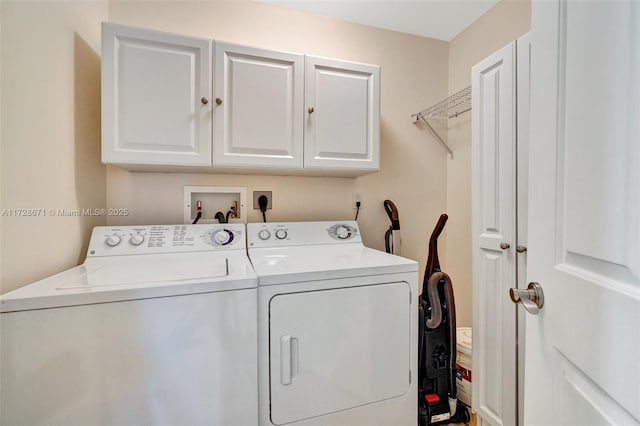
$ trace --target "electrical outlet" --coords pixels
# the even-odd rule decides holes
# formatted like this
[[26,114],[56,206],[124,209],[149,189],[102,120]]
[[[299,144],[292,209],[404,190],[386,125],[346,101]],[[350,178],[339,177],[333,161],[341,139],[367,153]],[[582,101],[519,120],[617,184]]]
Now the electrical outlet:
[[363,206],[363,198],[362,193],[352,193],[352,205],[353,209],[356,209],[357,207],[356,203],[359,202],[360,202],[360,210],[362,210]]
[[272,191],[253,191],[253,209],[255,209],[259,210],[259,203],[258,201],[259,197],[263,195],[267,197],[268,201],[267,205],[267,209],[272,209]]

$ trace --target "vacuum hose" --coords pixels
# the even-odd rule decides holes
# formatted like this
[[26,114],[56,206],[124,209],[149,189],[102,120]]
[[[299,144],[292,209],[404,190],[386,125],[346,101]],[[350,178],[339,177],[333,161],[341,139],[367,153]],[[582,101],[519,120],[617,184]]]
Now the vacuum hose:
[[431,315],[426,324],[429,329],[435,329],[441,324],[442,316],[441,306],[438,293],[438,282],[446,276],[448,279],[448,275],[443,272],[434,272],[429,278],[427,282],[427,293],[429,302],[431,309]]

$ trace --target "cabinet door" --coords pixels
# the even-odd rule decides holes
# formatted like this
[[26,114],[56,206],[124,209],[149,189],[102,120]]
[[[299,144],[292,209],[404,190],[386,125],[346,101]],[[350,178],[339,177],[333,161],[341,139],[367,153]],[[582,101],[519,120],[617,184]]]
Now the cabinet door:
[[516,197],[516,106],[515,41],[472,68],[472,173],[473,179],[472,198],[473,338],[473,365],[478,367],[472,380],[473,408],[483,419],[494,425],[517,425],[516,326],[516,306],[509,298],[509,288],[514,286],[516,281]]
[[211,165],[211,134],[212,130],[211,95],[212,56],[211,41],[207,40],[111,24],[103,24],[102,103],[102,156],[103,162],[121,164]]
[[215,138],[213,162],[216,165],[302,168],[303,121],[303,55],[265,50],[216,42],[215,89],[216,100],[215,111]]
[[380,137],[379,123],[380,109],[380,67],[372,65],[352,63],[317,57],[306,56],[305,98],[305,137],[304,168],[363,169],[378,170]]

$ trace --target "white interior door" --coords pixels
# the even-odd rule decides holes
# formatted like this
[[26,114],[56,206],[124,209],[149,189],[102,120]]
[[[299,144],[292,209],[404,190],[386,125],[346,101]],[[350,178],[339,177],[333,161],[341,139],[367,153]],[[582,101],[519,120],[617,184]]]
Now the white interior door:
[[276,295],[270,302],[270,377],[271,419],[273,423],[280,425],[327,414],[404,395],[410,388],[410,335],[411,323],[410,287],[405,281],[387,284]]
[[[528,220],[528,188],[529,170],[528,165],[530,109],[530,74],[531,52],[531,36],[530,32],[516,40],[516,86],[517,90],[516,103],[517,116],[516,121],[517,127],[516,150],[516,222],[517,236],[516,255],[517,287],[523,289],[527,288],[526,274],[527,270]],[[525,311],[517,308],[517,385],[518,413],[517,417],[518,425],[523,425],[524,397],[524,376],[525,338]]]
[[516,45],[514,41],[472,68],[472,77],[473,188],[472,192],[473,224],[473,354],[474,376],[472,383],[473,392],[473,408],[483,419],[494,425],[516,425],[516,309],[508,298],[502,297],[516,281],[516,197],[516,78],[515,73]]
[[636,1],[596,2],[563,1],[533,2],[532,109],[531,119],[528,280],[540,282],[544,290],[545,304],[538,316],[526,315],[525,424],[636,425],[640,422],[640,78],[640,4]]
[[215,165],[283,167],[303,167],[303,89],[304,55],[266,50],[225,43],[216,42],[216,71],[215,92],[216,96],[215,117],[215,140],[213,161]]

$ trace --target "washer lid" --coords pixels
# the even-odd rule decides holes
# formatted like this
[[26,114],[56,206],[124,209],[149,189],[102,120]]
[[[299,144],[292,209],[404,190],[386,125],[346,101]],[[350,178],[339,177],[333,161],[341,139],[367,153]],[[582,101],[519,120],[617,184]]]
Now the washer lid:
[[360,244],[338,244],[336,245],[319,245],[249,249],[249,256],[259,279],[259,285],[270,285],[315,280],[321,280],[418,271],[418,265],[415,261],[365,247]]
[[221,291],[246,288],[255,288],[257,284],[256,276],[245,254],[239,251],[203,252],[88,258],[84,264],[0,296],[0,312],[5,312],[127,300]]

